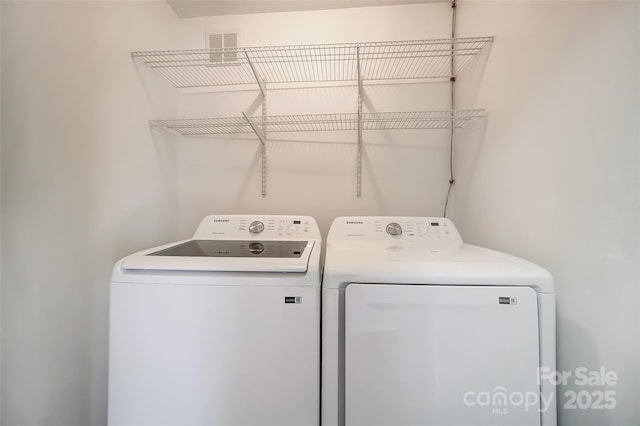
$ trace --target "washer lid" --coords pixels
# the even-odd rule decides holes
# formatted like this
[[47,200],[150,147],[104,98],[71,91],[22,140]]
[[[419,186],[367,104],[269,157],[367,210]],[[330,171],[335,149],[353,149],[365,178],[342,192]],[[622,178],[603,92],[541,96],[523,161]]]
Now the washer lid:
[[314,241],[294,241],[208,240],[199,240],[191,239],[154,248],[137,253],[124,259],[122,263],[122,268],[128,270],[200,271],[253,272],[307,272],[309,258],[314,245]]

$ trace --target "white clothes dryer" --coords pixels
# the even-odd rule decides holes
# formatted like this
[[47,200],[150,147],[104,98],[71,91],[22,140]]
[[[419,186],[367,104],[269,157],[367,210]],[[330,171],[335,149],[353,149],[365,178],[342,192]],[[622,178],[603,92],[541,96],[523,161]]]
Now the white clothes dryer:
[[320,382],[320,266],[321,238],[315,219],[303,216],[208,216],[201,223],[192,239],[157,247],[131,255],[115,263],[110,288],[110,329],[108,425],[113,426],[143,425],[280,426],[315,426],[319,424]]
[[556,390],[549,380],[540,380],[540,370],[552,373],[555,369],[555,298],[552,277],[546,270],[522,259],[464,243],[453,223],[445,218],[393,217],[342,217],[334,220],[328,236],[323,282],[322,357],[322,426],[556,426]]

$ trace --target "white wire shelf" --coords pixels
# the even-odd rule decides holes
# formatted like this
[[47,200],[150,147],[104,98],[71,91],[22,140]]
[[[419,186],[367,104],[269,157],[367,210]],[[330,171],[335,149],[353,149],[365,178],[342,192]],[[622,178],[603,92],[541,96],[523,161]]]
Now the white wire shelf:
[[321,82],[358,81],[358,68],[363,81],[382,80],[425,80],[451,77],[451,60],[455,57],[455,70],[460,72],[487,46],[493,41],[493,37],[474,37],[449,39],[306,45],[162,51],[132,52],[133,59],[142,62],[150,69],[160,74],[178,88],[189,88],[219,86],[256,85],[258,78],[263,83],[312,83]]
[[[154,120],[150,122],[151,127],[156,127],[170,129],[182,135],[195,136],[233,134],[247,134],[254,133],[251,123],[269,133],[288,132],[341,131],[358,130],[358,113],[337,113],[332,114],[285,115],[261,117],[257,116],[190,119]],[[485,110],[474,109],[474,110],[440,111],[387,112],[361,113],[362,130],[436,129],[465,128],[486,117]]]

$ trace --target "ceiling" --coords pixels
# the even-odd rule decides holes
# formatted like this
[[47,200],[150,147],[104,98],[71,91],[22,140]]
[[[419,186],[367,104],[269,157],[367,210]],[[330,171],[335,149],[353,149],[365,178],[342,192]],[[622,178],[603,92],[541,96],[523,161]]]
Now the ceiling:
[[190,18],[194,17],[257,13],[301,11],[346,8],[379,6],[419,3],[423,3],[434,0],[282,0],[278,1],[264,0],[167,0],[176,13],[181,18]]

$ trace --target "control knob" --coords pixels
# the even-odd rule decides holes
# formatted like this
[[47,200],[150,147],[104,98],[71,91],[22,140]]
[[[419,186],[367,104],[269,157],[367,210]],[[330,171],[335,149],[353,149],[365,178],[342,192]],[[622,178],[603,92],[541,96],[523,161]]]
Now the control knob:
[[260,221],[254,221],[250,223],[249,228],[250,233],[256,234],[261,233],[264,229],[264,223]]
[[400,224],[393,222],[394,223],[389,223],[386,228],[386,232],[390,235],[394,236],[398,236],[402,234],[402,228]]
[[264,250],[264,246],[262,243],[256,242],[254,242],[249,244],[249,252],[255,255],[260,255]]

